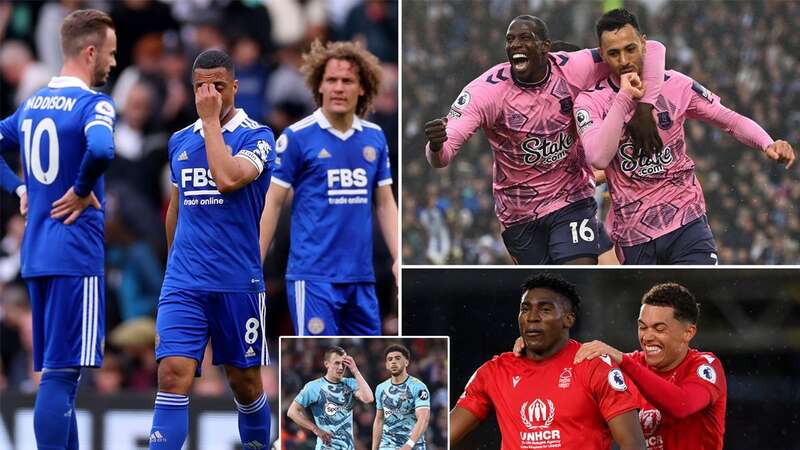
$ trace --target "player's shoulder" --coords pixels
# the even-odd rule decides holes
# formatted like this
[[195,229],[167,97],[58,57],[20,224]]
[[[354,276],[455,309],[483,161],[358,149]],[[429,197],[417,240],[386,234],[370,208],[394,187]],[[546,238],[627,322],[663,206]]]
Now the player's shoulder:
[[199,123],[199,118],[198,121],[193,122],[185,127],[173,132],[169,139],[168,146],[170,148],[186,139],[187,137],[192,135],[197,132],[196,129]]
[[712,384],[717,385],[719,380],[724,380],[725,376],[721,361],[714,353],[708,352],[704,352],[691,348],[686,358],[688,363],[684,372],[684,377],[689,378],[696,376],[701,379]]
[[376,391],[386,389],[391,383],[391,377],[376,385]]
[[706,352],[695,349],[690,349],[687,357],[691,363],[696,364],[706,364],[718,366],[722,366],[721,360],[712,352]]
[[413,387],[417,388],[418,389],[426,389],[426,385],[423,381],[418,378],[413,376],[409,376],[409,384]]
[[314,131],[318,126],[318,117],[316,114],[312,114],[290,125],[285,129],[283,133],[288,135],[297,134],[305,134]]
[[511,68],[510,63],[504,62],[491,67],[467,84],[463,90],[471,92],[475,91],[476,94],[482,92],[491,92],[502,89],[510,84],[514,84],[511,74]]

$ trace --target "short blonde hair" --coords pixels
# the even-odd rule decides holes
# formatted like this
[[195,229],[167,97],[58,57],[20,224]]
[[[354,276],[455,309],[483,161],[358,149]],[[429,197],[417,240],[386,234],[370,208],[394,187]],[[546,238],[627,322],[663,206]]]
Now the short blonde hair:
[[65,57],[72,57],[77,56],[87,45],[94,45],[98,47],[104,43],[106,35],[106,29],[115,29],[113,21],[110,16],[103,12],[95,9],[87,9],[83,10],[77,10],[69,14],[63,21],[60,31],[62,52]]

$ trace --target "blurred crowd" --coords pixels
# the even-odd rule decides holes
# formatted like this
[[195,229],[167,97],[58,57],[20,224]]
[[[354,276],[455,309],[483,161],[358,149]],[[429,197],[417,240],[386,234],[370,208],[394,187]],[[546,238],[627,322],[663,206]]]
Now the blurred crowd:
[[[190,80],[191,65],[197,54],[208,48],[225,48],[234,59],[239,88],[235,103],[253,119],[269,125],[277,137],[285,127],[317,109],[298,69],[302,54],[314,40],[358,40],[379,58],[384,69],[384,83],[368,119],[381,125],[386,133],[393,167],[397,167],[398,106],[397,97],[398,2],[389,0],[98,0],[14,1],[0,0],[0,118],[8,117],[22,101],[59,73],[62,64],[58,31],[63,18],[77,8],[97,8],[109,13],[115,23],[118,42],[117,66],[108,85],[101,89],[114,98],[117,114],[115,133],[116,157],[106,174],[106,264],[107,340],[104,368],[84,374],[83,381],[106,395],[120,390],[150,392],[155,388],[156,377],[154,317],[166,261],[164,216],[169,197],[167,144],[170,134],[197,120]],[[25,221],[19,216],[17,196],[0,194],[0,388],[32,392],[37,387],[37,374],[32,373],[30,309],[26,289],[19,275],[21,239]],[[283,280],[287,256],[290,208],[286,208],[265,266],[268,297],[267,332],[274,360],[278,336],[292,333]],[[379,235],[375,239],[377,291],[381,303],[385,333],[397,334],[396,296],[390,256]],[[212,368],[207,354],[203,375],[194,385],[194,394],[219,395],[228,390],[222,372]],[[263,370],[265,390],[270,400],[277,397],[277,371],[271,367]],[[14,170],[19,170],[19,155],[12,152],[2,155]]]
[[[404,9],[403,18],[403,213],[403,260],[405,264],[506,264],[511,262],[501,238],[491,193],[492,152],[480,130],[462,149],[447,169],[431,169],[424,157],[424,122],[446,115],[449,107],[464,86],[495,64],[505,61],[504,38],[509,20],[520,14],[534,14],[547,21],[551,40],[564,40],[587,48],[598,46],[593,23],[602,13],[602,2],[578,2],[559,0],[474,0],[427,3]],[[800,20],[800,2],[771,0],[714,1],[626,0],[623,5],[637,14],[640,25],[649,38],[661,41],[667,48],[667,68],[684,72],[720,96],[724,105],[758,122],[775,139],[784,139],[800,151],[800,37],[795,29]],[[800,264],[800,183],[800,164],[786,170],[712,126],[689,119],[686,126],[688,148],[705,193],[710,224],[719,248],[719,261],[724,264]]]
[[[316,437],[293,422],[286,415],[289,406],[305,384],[323,376],[326,371],[323,365],[323,352],[332,345],[341,346],[354,359],[359,370],[374,393],[376,386],[392,376],[386,369],[383,357],[385,347],[398,343],[407,347],[411,353],[408,373],[424,382],[430,392],[431,410],[429,423],[425,436],[427,448],[431,450],[447,449],[448,378],[447,340],[442,338],[368,339],[298,339],[284,338],[281,344],[281,395],[282,445],[285,450],[311,450],[315,448]],[[355,450],[369,450],[372,439],[372,427],[375,415],[375,403],[367,405],[354,400],[354,424]],[[348,371],[345,376],[352,376]]]

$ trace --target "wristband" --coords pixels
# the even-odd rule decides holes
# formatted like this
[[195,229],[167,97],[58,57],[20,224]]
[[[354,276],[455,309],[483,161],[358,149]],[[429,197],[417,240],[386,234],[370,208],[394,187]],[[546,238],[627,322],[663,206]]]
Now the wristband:
[[23,194],[25,194],[27,190],[26,186],[23,184],[21,184],[21,185],[17,187],[15,191],[17,195],[17,196],[21,198]]
[[405,444],[412,448],[416,445],[415,441],[411,439],[408,439]]

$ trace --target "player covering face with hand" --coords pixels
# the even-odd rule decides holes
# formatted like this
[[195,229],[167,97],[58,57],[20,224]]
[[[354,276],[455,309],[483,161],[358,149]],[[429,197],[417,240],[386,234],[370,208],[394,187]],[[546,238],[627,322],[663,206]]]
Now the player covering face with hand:
[[[348,355],[342,347],[331,347],[325,351],[323,356],[326,372],[324,376],[306,384],[288,408],[287,416],[300,426],[317,435],[316,449],[354,450],[355,446],[353,428],[353,399],[355,398],[364,403],[372,403],[374,399],[371,389],[361,374],[352,356]],[[346,377],[346,369],[350,370],[352,377]]]

